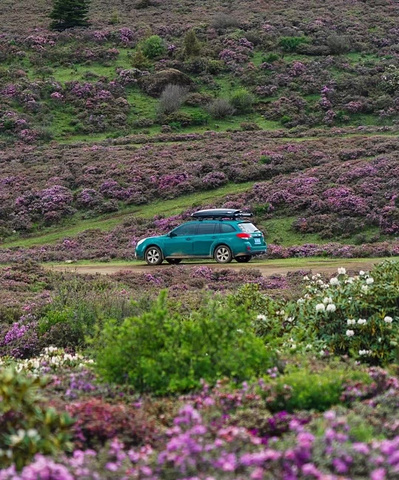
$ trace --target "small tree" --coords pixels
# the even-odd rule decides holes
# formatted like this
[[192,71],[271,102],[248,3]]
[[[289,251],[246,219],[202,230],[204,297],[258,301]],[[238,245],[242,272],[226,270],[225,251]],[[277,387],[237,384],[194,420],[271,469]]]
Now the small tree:
[[198,56],[201,50],[201,46],[200,42],[199,42],[194,30],[189,30],[185,35],[183,42],[184,46],[184,53],[185,57]]
[[90,0],[53,0],[53,9],[49,16],[53,21],[50,26],[52,29],[59,30],[63,30],[77,26],[86,27],[89,25],[87,16],[90,4]]

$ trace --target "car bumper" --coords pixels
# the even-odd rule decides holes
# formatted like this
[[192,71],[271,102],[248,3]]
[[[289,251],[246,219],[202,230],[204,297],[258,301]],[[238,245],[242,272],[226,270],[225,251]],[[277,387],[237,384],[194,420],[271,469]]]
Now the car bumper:
[[267,246],[263,245],[264,246],[257,246],[255,247],[249,244],[247,244],[245,250],[242,250],[235,255],[236,256],[245,256],[249,255],[254,256],[265,255],[267,251]]

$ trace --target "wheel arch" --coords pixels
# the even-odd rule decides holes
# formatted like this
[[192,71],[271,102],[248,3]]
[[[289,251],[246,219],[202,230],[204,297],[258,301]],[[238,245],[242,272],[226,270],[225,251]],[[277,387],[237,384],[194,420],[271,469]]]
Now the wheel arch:
[[157,247],[161,252],[162,258],[165,259],[165,254],[164,256],[163,248],[159,245],[155,243],[151,243],[151,244],[145,247],[144,252],[144,256],[145,256],[148,250],[153,247]]

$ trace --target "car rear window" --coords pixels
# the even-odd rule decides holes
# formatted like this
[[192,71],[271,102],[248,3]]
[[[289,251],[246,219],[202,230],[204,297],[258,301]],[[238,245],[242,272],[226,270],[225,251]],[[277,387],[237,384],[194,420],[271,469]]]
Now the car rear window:
[[220,223],[218,224],[219,232],[222,233],[230,233],[235,231],[235,229],[232,225],[224,223]]
[[239,223],[238,225],[239,229],[243,232],[248,233],[258,232],[259,230],[256,226],[249,222],[245,222],[243,223]]

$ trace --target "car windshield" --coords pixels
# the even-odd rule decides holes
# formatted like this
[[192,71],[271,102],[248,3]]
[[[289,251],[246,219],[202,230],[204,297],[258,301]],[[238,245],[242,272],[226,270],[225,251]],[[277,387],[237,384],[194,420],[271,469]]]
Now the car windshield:
[[260,232],[259,231],[259,230],[256,226],[249,222],[245,222],[243,223],[239,223],[238,226],[240,229],[242,231],[246,233]]

